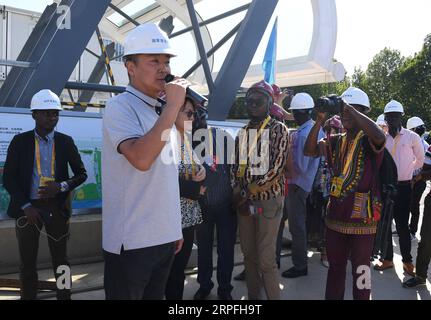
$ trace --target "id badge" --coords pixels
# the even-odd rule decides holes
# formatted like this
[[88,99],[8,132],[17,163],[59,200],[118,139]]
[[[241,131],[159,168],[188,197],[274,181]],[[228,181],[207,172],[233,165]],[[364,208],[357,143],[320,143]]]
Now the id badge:
[[334,197],[338,198],[341,196],[343,181],[344,181],[342,177],[333,177],[331,182],[330,195]]
[[41,175],[40,180],[39,186],[41,187],[45,187],[47,186],[49,182],[54,182],[55,180],[54,178],[42,176]]
[[259,206],[255,205],[251,205],[249,206],[250,212],[250,213],[252,216],[256,216],[264,214],[263,213],[263,208]]

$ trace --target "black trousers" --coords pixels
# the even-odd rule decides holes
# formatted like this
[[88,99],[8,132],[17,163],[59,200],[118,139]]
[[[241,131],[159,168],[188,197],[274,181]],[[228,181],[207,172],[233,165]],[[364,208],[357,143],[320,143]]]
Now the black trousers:
[[184,242],[182,248],[180,252],[176,254],[170,271],[166,286],[165,293],[166,300],[182,300],[183,298],[185,275],[185,270],[192,252],[195,230],[195,226],[182,229]]
[[165,287],[169,273],[174,258],[175,246],[174,242],[161,245],[133,250],[122,250],[119,255],[104,251],[105,266],[104,283],[106,299],[109,300],[163,300]]
[[198,251],[198,276],[197,280],[202,290],[208,292],[215,286],[211,279],[213,274],[213,254],[214,230],[216,230],[217,246],[217,271],[218,293],[221,294],[230,293],[234,287],[230,284],[234,265],[234,249],[236,240],[237,228],[237,214],[233,212],[231,204],[228,203],[217,207],[205,207],[204,211],[205,222],[196,227],[196,232]]
[[[21,299],[26,300],[33,300],[37,298],[38,283],[37,264],[37,258],[39,246],[40,230],[45,226],[45,231],[48,235],[48,244],[51,256],[53,270],[56,279],[63,274],[57,272],[58,266],[65,266],[70,267],[67,257],[67,243],[69,231],[69,218],[64,216],[59,208],[57,210],[57,205],[46,201],[33,201],[31,205],[47,213],[52,214],[51,218],[45,220],[44,223],[38,223],[37,226],[28,224],[25,216],[16,220],[16,230],[21,264],[20,269],[21,291]],[[57,289],[57,300],[69,300],[71,295],[70,289]],[[70,284],[72,283],[70,278]]]
[[421,230],[421,240],[419,244],[416,262],[416,274],[423,278],[427,278],[428,267],[430,263],[431,259],[431,193],[428,193],[425,199],[425,203],[422,223]]
[[412,191],[411,203],[410,208],[411,216],[409,228],[411,234],[415,235],[418,230],[418,225],[420,213],[420,201],[424,192],[426,188],[426,181],[420,181],[414,185],[414,187]]
[[[397,188],[397,195],[395,198],[394,207],[394,211],[393,213],[397,231],[399,238],[399,242],[402,259],[403,263],[412,262],[411,249],[411,242],[409,226],[410,205],[411,201],[412,189],[410,184],[398,184],[396,188]],[[393,234],[389,233],[388,238],[388,246],[386,254],[385,260],[393,261],[393,254],[392,235]]]

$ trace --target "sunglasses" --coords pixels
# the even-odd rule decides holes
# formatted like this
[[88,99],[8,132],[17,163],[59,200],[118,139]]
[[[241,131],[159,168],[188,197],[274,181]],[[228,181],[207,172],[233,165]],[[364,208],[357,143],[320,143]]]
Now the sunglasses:
[[195,116],[196,112],[192,111],[186,111],[188,112],[183,111],[183,112],[187,117],[188,118],[190,119]]
[[255,98],[247,97],[245,101],[245,105],[248,107],[253,108],[258,108],[263,106],[266,105],[267,101],[268,100],[264,97]]

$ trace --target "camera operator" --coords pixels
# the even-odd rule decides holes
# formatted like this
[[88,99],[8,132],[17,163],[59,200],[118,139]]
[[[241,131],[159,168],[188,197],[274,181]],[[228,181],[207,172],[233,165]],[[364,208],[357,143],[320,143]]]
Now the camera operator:
[[[318,137],[320,130],[324,123],[328,113],[340,113],[343,126],[346,130],[346,134],[330,137],[330,141],[324,141],[328,154],[328,165],[331,172],[331,189],[326,222],[327,227],[326,236],[327,255],[329,263],[325,299],[344,299],[346,267],[349,256],[352,264],[353,280],[353,298],[366,300],[370,298],[371,276],[369,266],[377,224],[381,209],[380,191],[375,178],[382,162],[385,139],[383,131],[369,118],[364,113],[370,110],[369,100],[367,94],[359,89],[351,87],[339,98],[330,97],[316,103],[317,119],[308,137],[305,145],[304,154],[310,156],[317,156],[319,152]],[[359,287],[357,283],[358,277],[365,273],[367,286]]]

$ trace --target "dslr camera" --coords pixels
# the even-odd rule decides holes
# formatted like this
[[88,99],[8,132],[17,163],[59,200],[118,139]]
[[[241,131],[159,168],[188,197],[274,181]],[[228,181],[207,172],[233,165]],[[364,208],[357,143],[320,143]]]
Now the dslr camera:
[[344,102],[342,98],[334,94],[335,95],[331,95],[324,97],[319,98],[315,103],[315,108],[316,112],[328,113],[328,114],[332,115],[336,115],[342,113],[344,104]]

